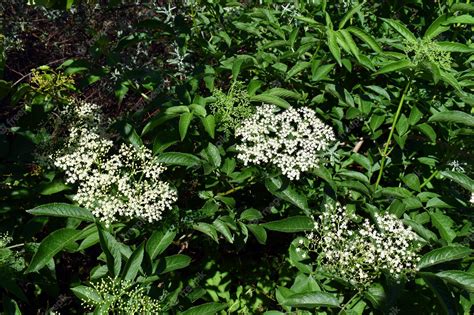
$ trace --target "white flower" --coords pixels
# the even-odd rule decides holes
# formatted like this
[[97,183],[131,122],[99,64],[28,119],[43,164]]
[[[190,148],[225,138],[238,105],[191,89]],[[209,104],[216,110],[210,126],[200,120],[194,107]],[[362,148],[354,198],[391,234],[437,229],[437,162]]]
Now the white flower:
[[299,178],[301,173],[318,166],[321,158],[331,142],[335,140],[334,132],[320,120],[316,116],[315,112],[311,109],[302,107],[298,109],[290,108],[279,113],[277,106],[265,104],[256,110],[255,114],[249,118],[244,120],[236,130],[236,136],[241,138],[242,143],[237,145],[238,157],[246,165],[250,163],[259,164],[272,164],[291,180]]
[[315,236],[307,237],[309,241],[308,249],[322,254],[323,268],[336,275],[347,280],[356,286],[368,286],[384,271],[389,272],[391,277],[397,279],[415,270],[416,263],[420,257],[415,253],[417,249],[414,242],[416,236],[409,227],[405,227],[402,221],[388,213],[374,215],[376,225],[371,224],[367,218],[359,225],[353,222],[354,215],[348,212],[345,207],[338,204],[335,206],[327,205],[324,212],[318,218],[318,225],[324,228],[316,229],[310,234],[319,234]]
[[152,152],[144,147],[136,148],[130,145],[122,145],[118,154],[110,154],[114,143],[104,136],[102,124],[103,119],[96,104],[81,103],[68,109],[73,113],[69,116],[70,132],[64,148],[52,156],[55,166],[65,172],[67,183],[79,183],[77,194],[73,198],[78,204],[91,210],[93,214],[107,225],[116,221],[121,217],[138,218],[151,222],[161,220],[163,212],[170,208],[177,198],[177,194],[167,183],[160,180],[160,176],[166,168],[153,158]]

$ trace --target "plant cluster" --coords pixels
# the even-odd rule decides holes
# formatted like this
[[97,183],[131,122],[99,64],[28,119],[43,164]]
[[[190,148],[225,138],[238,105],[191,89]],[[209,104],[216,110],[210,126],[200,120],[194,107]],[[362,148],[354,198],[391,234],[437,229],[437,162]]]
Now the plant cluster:
[[281,0],[237,1],[228,0],[148,1],[13,0],[0,3],[0,313],[11,314],[303,314],[451,314],[471,314],[474,303],[473,225],[474,181],[473,172],[474,83],[473,4],[468,0],[430,1],[285,1]]

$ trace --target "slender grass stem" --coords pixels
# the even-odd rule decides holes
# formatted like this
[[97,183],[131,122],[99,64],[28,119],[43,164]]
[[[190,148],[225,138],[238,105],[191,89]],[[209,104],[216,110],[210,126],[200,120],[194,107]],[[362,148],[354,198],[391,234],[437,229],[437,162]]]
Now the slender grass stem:
[[420,188],[422,188],[430,182],[439,172],[440,171],[435,171],[433,174],[420,185]]
[[404,103],[405,98],[408,92],[409,88],[411,84],[411,80],[409,79],[400,99],[400,101],[396,112],[393,121],[389,136],[385,144],[384,149],[382,154],[382,158],[378,175],[375,185],[375,190],[377,189],[382,177],[386,159],[388,157],[391,140],[393,136],[394,131]]

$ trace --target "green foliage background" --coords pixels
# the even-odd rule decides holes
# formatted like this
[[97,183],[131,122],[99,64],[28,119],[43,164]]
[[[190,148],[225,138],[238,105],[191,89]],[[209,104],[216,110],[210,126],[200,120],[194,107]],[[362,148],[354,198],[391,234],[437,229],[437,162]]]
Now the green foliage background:
[[[90,283],[110,277],[128,281],[162,304],[162,314],[240,314],[471,314],[474,286],[472,203],[474,73],[473,4],[456,0],[442,1],[194,1],[121,3],[117,1],[54,1],[4,2],[0,58],[0,159],[0,232],[10,234],[14,240],[0,247],[0,309],[7,314],[61,313],[82,315],[86,310],[80,300],[95,300],[97,314],[124,313],[119,308],[111,311]],[[65,127],[54,122],[54,112],[75,98],[100,104],[112,120],[117,143],[143,144],[152,149],[158,160],[167,165],[166,179],[178,190],[178,202],[162,222],[150,224],[130,219],[105,229],[88,211],[69,202],[75,187],[65,184],[62,173],[40,168],[34,156],[47,143],[56,143]],[[295,252],[296,241],[313,226],[309,216],[320,214],[325,203],[337,200],[366,218],[381,210],[393,213],[416,232],[422,241],[420,271],[406,282],[394,283],[384,276],[363,292],[320,271]],[[255,166],[245,167],[236,157],[235,140],[228,128],[264,102],[284,108],[309,106],[336,132],[338,142],[325,164],[292,183],[273,170]],[[235,117],[224,118],[216,109],[220,106],[239,108]]]

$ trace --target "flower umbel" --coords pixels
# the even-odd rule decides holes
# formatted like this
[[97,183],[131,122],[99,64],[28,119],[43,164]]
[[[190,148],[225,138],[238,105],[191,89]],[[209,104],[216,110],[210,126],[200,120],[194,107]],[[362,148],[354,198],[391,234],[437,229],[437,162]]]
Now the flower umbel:
[[170,208],[177,198],[177,194],[167,183],[160,180],[160,175],[166,168],[154,159],[152,152],[144,147],[136,148],[130,145],[122,145],[117,154],[112,154],[113,142],[106,137],[102,125],[103,120],[97,105],[80,102],[79,106],[73,107],[72,114],[75,119],[64,121],[70,125],[70,132],[63,148],[50,157],[54,160],[54,165],[65,172],[67,183],[79,183],[78,193],[73,198],[78,204],[91,210],[94,215],[104,222],[107,226],[116,221],[121,217],[138,218],[151,222],[161,220],[163,211]]
[[91,294],[86,296],[94,297],[84,300],[85,304],[90,308],[100,309],[111,314],[157,314],[161,311],[161,307],[159,301],[151,298],[145,294],[143,286],[135,285],[130,281],[110,278],[103,278],[99,281],[91,284],[92,287],[87,288]]
[[309,108],[290,108],[280,112],[275,105],[265,104],[257,109],[256,113],[244,121],[236,130],[236,136],[241,137],[242,143],[237,145],[238,157],[246,165],[250,163],[261,164],[268,163],[275,166],[291,180],[299,179],[301,173],[318,166],[321,158],[335,137],[332,129],[317,118],[315,112]]
[[130,145],[122,145],[118,154],[113,155],[104,161],[100,168],[94,168],[84,180],[80,182],[78,192],[73,199],[79,204],[92,210],[93,214],[108,225],[121,217],[140,218],[150,222],[161,220],[163,211],[170,208],[177,198],[176,192],[172,190],[168,183],[162,181],[158,178],[165,168],[153,158],[151,151],[143,147],[137,149]]
[[337,204],[336,206],[326,205],[326,209],[315,222],[314,231],[307,236],[307,242],[303,242],[307,250],[318,254],[318,261],[323,269],[349,282],[357,287],[367,287],[384,272],[393,279],[398,280],[415,271],[419,258],[415,241],[416,235],[409,227],[405,227],[402,221],[391,214],[387,213],[375,215],[376,225],[371,224],[367,218],[359,225],[352,221],[356,216],[348,212],[346,207]]

